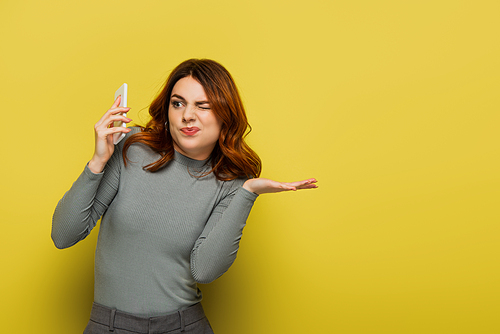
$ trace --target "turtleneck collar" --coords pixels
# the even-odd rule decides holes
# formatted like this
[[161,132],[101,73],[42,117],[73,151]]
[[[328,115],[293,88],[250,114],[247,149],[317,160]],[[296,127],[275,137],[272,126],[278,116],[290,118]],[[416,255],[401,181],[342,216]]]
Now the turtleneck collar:
[[198,169],[208,165],[209,163],[210,157],[205,160],[198,160],[192,159],[174,150],[174,160],[188,167],[194,168]]

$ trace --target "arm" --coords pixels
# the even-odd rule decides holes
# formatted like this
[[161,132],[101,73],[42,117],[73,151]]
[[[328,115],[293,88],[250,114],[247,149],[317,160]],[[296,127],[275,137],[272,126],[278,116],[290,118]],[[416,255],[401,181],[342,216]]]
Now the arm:
[[212,213],[208,221],[204,230],[196,242],[191,254],[191,269],[194,279],[199,283],[210,283],[227,271],[236,258],[239,244],[246,221],[257,195],[246,190],[239,186],[218,204]]
[[118,189],[121,153],[117,150],[108,162],[103,172],[97,174],[93,173],[87,165],[82,173],[72,186],[58,203],[53,216],[51,237],[56,247],[60,249],[69,247],[84,239],[90,232],[104,213],[114,197]]
[[199,283],[210,283],[226,272],[235,260],[243,230],[248,216],[255,200],[259,194],[304,189],[312,189],[317,187],[315,179],[311,179],[289,183],[284,183],[262,178],[248,179],[244,184],[229,195],[214,209],[204,230],[196,242],[191,254],[191,269],[194,279]]
[[67,248],[84,239],[90,232],[112,201],[118,189],[121,157],[121,145],[115,149],[112,139],[113,133],[120,132],[128,133],[131,129],[122,127],[116,128],[110,127],[113,121],[118,120],[129,122],[131,120],[117,114],[130,108],[118,108],[120,97],[118,97],[111,109],[108,110],[95,126],[95,151],[92,159],[70,189],[59,202],[53,215],[51,236],[56,248]]

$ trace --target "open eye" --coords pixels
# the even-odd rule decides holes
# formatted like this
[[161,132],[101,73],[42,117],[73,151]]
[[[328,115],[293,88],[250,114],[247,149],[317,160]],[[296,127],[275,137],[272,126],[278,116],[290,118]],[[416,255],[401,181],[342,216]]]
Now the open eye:
[[171,104],[174,108],[178,108],[182,107],[183,103],[180,101],[173,100],[172,99]]

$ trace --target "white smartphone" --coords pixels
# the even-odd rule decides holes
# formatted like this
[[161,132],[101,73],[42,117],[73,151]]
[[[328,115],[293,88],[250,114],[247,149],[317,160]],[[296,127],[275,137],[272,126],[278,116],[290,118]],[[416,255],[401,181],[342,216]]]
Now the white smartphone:
[[[127,100],[128,86],[125,82],[115,93],[114,100],[116,100],[118,96],[122,95],[121,96],[121,101],[118,107],[127,107]],[[113,141],[115,145],[119,143],[125,136],[125,133],[116,133],[114,134],[113,135]],[[113,127],[126,127],[126,123],[125,123],[121,121],[114,121],[113,123]],[[119,113],[122,115],[126,117],[128,115],[125,113]]]

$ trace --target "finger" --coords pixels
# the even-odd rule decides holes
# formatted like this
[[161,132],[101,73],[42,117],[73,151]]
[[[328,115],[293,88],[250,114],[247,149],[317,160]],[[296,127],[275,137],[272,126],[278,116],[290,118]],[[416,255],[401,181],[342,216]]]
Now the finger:
[[122,121],[126,123],[128,123],[133,120],[125,116],[120,114],[110,114],[106,113],[99,121],[95,126],[96,128],[104,126],[105,127],[109,127],[110,124],[115,121]]
[[297,189],[313,189],[318,188],[318,185],[314,184],[308,184],[301,186],[297,187]]
[[130,128],[120,127],[114,127],[110,128],[107,128],[99,133],[99,137],[103,138],[107,138],[108,136],[113,134],[116,133],[127,133],[131,131],[131,129]]
[[106,118],[111,117],[109,116],[120,114],[124,114],[128,112],[131,108],[127,107],[121,107],[119,108],[109,109],[101,118],[98,123],[105,123],[107,122]]
[[125,123],[128,123],[132,121],[132,120],[122,115],[118,114],[119,115],[113,115],[109,117],[105,123],[103,121],[103,125],[106,125],[106,127],[113,127],[113,123],[117,121],[121,121]]
[[313,178],[310,179],[299,181],[287,183],[286,184],[297,187],[308,184],[313,184],[317,182],[317,180]]
[[104,114],[99,120],[96,124],[96,125],[100,125],[103,121],[104,119],[110,115],[112,115],[120,113],[126,113],[132,108],[128,107],[117,107],[113,108],[113,107],[109,109]]
[[318,181],[314,178],[309,178],[311,179],[303,180],[304,181],[300,181],[298,182],[302,182],[306,184],[312,183],[316,183]]
[[[104,124],[104,123],[100,125],[95,127],[95,131],[98,135],[104,131],[105,131],[108,129],[115,128],[119,128],[124,129],[127,127],[123,126],[114,126],[114,120],[109,120],[111,121],[107,124]],[[118,120],[120,120],[119,118]]]
[[118,107],[114,108],[110,108],[107,112],[109,114],[125,113],[129,111],[132,108],[128,107]]
[[121,102],[121,95],[119,95],[115,100],[111,108],[109,109],[117,108]]

